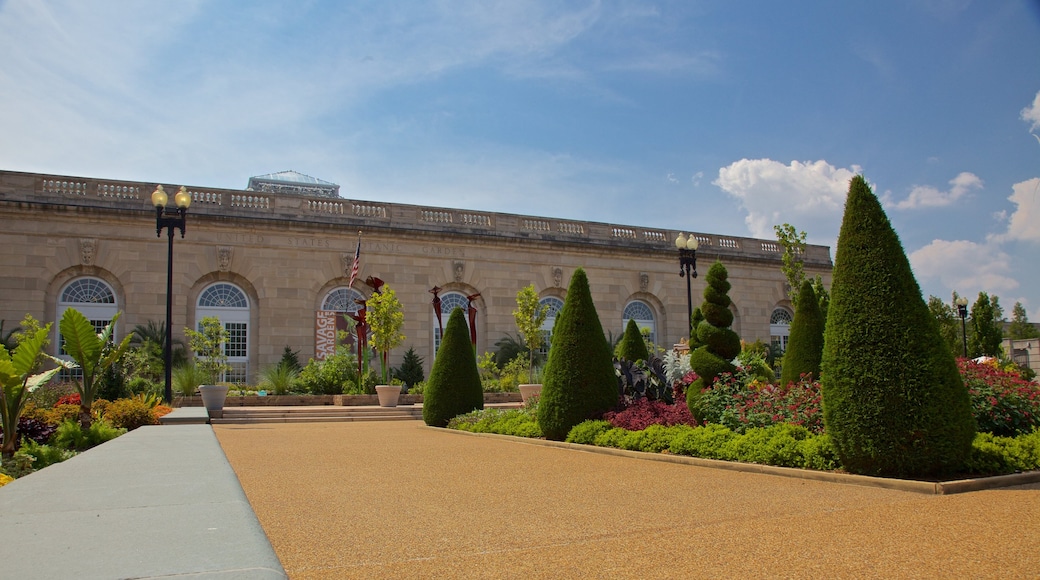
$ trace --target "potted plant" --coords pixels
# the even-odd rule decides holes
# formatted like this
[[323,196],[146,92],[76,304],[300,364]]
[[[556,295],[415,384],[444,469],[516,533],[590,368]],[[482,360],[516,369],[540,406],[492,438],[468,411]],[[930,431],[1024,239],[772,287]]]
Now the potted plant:
[[389,407],[397,406],[402,384],[391,384],[390,377],[391,371],[388,360],[390,350],[402,343],[405,337],[400,331],[403,324],[403,317],[402,307],[393,290],[385,283],[379,292],[375,293],[367,302],[368,311],[367,318],[372,333],[371,344],[379,355],[382,384],[376,386],[380,406]]
[[518,332],[528,353],[528,359],[526,367],[528,382],[519,384],[522,400],[526,403],[531,397],[540,395],[541,390],[541,384],[532,383],[532,372],[535,353],[544,344],[545,336],[542,327],[548,314],[548,307],[539,303],[539,298],[532,283],[519,291],[516,298],[517,306],[513,313]]
[[203,404],[211,417],[217,418],[222,417],[223,408],[228,390],[228,384],[217,385],[217,382],[225,372],[231,370],[224,346],[229,337],[228,332],[217,317],[204,317],[200,322],[198,332],[185,327],[185,333],[188,338],[189,346],[196,356],[196,366],[206,378],[207,383],[199,386],[199,391],[202,396]]

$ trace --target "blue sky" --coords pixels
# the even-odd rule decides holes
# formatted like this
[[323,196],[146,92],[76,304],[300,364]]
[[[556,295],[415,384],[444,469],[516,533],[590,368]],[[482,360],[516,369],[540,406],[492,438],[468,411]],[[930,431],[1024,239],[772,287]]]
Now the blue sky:
[[862,172],[883,200],[926,296],[997,294],[1008,316],[1015,301],[1025,303],[1031,322],[1040,318],[1040,1],[919,0],[859,2],[637,1],[250,2],[183,0],[177,2],[0,0],[0,169],[243,189],[250,176],[290,169],[340,184],[343,197],[547,216],[772,239],[773,225],[788,222],[834,250],[849,177]]

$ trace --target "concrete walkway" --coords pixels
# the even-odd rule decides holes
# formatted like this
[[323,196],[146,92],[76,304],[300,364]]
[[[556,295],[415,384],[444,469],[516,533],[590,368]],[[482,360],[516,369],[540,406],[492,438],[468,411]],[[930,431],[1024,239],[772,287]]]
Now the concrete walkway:
[[283,566],[291,578],[689,578],[693,577],[892,578],[1034,578],[1040,576],[1040,484],[944,496],[641,460],[424,428],[421,422],[377,423],[277,424],[212,427]]

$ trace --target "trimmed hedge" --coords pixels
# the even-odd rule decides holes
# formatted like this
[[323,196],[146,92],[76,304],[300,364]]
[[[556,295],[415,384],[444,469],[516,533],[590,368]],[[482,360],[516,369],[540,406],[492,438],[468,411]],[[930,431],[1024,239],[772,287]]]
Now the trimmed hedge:
[[585,420],[599,416],[615,407],[619,397],[617,381],[613,365],[611,348],[606,339],[592,299],[586,274],[582,268],[577,268],[572,277],[564,304],[556,319],[549,356],[543,372],[543,387],[537,414],[538,423],[547,439],[563,440],[574,426]]
[[483,408],[483,391],[465,316],[461,308],[456,307],[451,313],[427,383],[423,393],[423,419],[428,426],[445,427],[453,417]]
[[649,357],[649,353],[644,340],[637,324],[634,319],[629,319],[622,339],[617,348],[616,354],[618,358],[633,362],[640,360],[646,361]]
[[821,368],[824,422],[846,470],[862,474],[904,477],[939,475],[961,469],[970,452],[976,429],[969,396],[953,358],[940,335],[937,323],[927,308],[898,237],[878,201],[861,175],[852,178],[837,246]]
[[824,338],[825,322],[811,281],[805,280],[800,289],[794,317],[790,329],[788,348],[783,357],[781,383],[786,384],[799,381],[802,374],[811,374],[811,380],[819,380]]

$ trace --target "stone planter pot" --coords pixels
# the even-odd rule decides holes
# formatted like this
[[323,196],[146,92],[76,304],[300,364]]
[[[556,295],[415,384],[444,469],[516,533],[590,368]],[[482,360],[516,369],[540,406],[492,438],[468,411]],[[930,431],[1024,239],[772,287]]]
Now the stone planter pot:
[[222,418],[224,405],[229,387],[225,385],[200,385],[199,390],[202,397],[203,406],[207,409],[208,413],[211,418]]
[[398,385],[377,385],[376,388],[379,404],[382,407],[397,407],[402,387]]
[[522,400],[526,404],[531,397],[541,396],[540,395],[542,388],[542,384],[520,384],[518,388],[520,392]]

